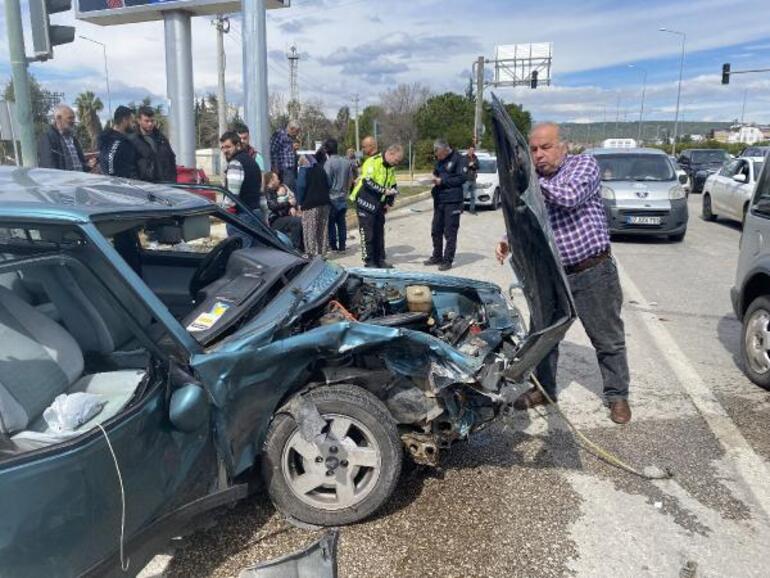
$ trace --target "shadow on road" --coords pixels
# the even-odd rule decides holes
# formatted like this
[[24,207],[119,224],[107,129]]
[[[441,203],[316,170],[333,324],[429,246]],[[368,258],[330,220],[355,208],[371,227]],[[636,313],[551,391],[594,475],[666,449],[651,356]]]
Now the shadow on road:
[[742,326],[735,316],[731,314],[720,318],[717,324],[717,333],[719,341],[726,351],[730,353],[735,366],[742,371],[743,367],[740,351],[740,343],[742,330]]

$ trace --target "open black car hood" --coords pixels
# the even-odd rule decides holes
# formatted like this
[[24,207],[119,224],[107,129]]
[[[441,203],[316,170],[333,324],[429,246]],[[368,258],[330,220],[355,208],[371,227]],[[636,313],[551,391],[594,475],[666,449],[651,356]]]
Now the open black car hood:
[[500,100],[493,95],[492,109],[503,210],[511,253],[511,264],[518,279],[522,285],[531,315],[529,333],[508,373],[509,378],[518,381],[524,379],[563,337],[576,316],[574,303],[555,243],[537,178],[530,156],[528,143],[515,126]]

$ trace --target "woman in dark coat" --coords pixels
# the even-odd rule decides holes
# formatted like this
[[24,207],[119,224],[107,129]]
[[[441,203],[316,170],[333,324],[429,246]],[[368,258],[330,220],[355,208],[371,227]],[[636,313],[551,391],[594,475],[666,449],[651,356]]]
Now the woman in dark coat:
[[311,166],[306,169],[304,176],[298,183],[298,197],[302,214],[303,237],[307,254],[311,256],[319,255],[325,257],[329,249],[328,234],[328,223],[330,207],[330,185],[328,177],[324,169],[326,154],[323,149],[319,149],[309,160]]

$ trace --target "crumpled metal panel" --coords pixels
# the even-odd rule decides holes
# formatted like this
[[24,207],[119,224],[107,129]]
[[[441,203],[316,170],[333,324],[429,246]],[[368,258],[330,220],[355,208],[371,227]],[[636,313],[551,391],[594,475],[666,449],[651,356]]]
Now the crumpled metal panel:
[[337,578],[337,570],[336,551],[339,531],[335,529],[325,533],[323,537],[306,548],[276,559],[261,563],[243,570],[239,574],[239,578]]
[[375,350],[394,374],[428,380],[437,391],[454,383],[471,383],[483,364],[483,360],[464,355],[450,345],[428,334],[401,328],[393,328],[354,322],[346,322],[322,327],[267,344],[261,342],[261,334],[254,335],[255,344],[240,343],[236,351],[225,350],[194,356],[192,365],[218,409],[215,413],[217,439],[226,456],[231,473],[235,475],[249,468],[258,454],[272,414],[287,392],[298,386],[307,368],[317,360],[324,360],[368,349]]

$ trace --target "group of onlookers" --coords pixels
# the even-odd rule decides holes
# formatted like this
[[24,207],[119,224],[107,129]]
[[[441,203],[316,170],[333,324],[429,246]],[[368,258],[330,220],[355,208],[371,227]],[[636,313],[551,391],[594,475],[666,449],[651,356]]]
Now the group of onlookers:
[[329,250],[345,252],[347,233],[346,222],[347,198],[353,187],[358,168],[354,151],[349,150],[347,157],[339,156],[339,142],[330,138],[313,154],[298,155],[299,144],[297,139],[300,131],[299,125],[292,121],[286,127],[275,132],[271,137],[270,171],[263,172],[263,167],[255,160],[257,155],[248,153],[248,128],[245,134],[240,130],[225,133],[220,140],[222,151],[228,163],[225,173],[225,187],[239,198],[250,211],[240,215],[243,220],[258,220],[288,236],[294,246],[310,256],[325,256]]
[[120,106],[115,110],[111,126],[100,134],[98,143],[99,155],[87,160],[75,134],[75,114],[71,107],[62,104],[55,107],[53,122],[38,140],[38,165],[44,168],[88,172],[100,172],[105,175],[136,179],[156,183],[177,181],[176,156],[168,140],[157,127],[155,110],[150,106],[141,107],[136,114],[131,108]]

